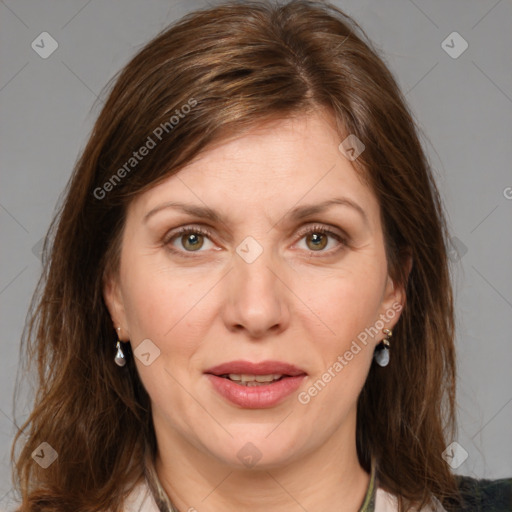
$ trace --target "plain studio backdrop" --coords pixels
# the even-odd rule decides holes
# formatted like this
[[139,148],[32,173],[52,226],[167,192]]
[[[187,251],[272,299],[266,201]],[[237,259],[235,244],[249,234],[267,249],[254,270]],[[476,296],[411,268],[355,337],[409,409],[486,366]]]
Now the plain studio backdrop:
[[[422,139],[447,208],[452,247],[450,258],[455,290],[457,322],[459,433],[447,453],[456,473],[479,477],[496,478],[512,475],[512,445],[509,434],[512,423],[512,103],[512,3],[508,0],[345,0],[333,2],[359,22],[395,74],[423,134]],[[1,174],[0,203],[1,238],[0,303],[1,318],[0,361],[0,509],[8,509],[13,499],[10,478],[10,445],[16,429],[11,406],[19,355],[19,342],[29,302],[41,270],[40,246],[59,198],[101,106],[100,92],[110,78],[147,42],[163,28],[186,13],[216,1],[126,0],[122,2],[1,0],[0,4],[1,42],[0,106]],[[28,410],[24,401],[18,405],[17,424],[25,420]]]

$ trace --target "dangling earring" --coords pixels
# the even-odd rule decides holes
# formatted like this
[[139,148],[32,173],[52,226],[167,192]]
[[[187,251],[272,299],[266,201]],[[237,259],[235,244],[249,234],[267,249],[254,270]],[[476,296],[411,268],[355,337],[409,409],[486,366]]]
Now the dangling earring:
[[[119,338],[118,340],[116,346],[117,351],[114,360],[116,364],[120,367],[121,367],[125,366],[126,362],[125,356],[123,352],[121,346],[121,342]],[[118,334],[121,328],[117,326],[117,328]],[[119,337],[119,333],[118,336]]]
[[383,329],[383,332],[386,336],[376,348],[374,355],[374,360],[379,366],[384,367],[389,364],[390,356],[389,350],[390,346],[389,340],[392,336],[392,330],[388,329]]

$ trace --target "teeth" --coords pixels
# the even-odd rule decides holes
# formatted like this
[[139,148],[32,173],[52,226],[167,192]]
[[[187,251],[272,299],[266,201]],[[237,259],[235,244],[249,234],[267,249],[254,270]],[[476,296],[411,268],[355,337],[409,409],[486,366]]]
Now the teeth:
[[246,385],[255,385],[255,383],[264,383],[271,382],[278,379],[282,377],[282,374],[257,375],[241,374],[229,374],[228,376],[230,380]]

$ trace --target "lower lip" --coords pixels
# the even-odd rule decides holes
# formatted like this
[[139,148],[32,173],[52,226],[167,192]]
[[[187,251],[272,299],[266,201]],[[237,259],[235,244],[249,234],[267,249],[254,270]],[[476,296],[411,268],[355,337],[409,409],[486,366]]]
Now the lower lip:
[[271,407],[277,405],[288,396],[296,391],[306,376],[304,375],[286,377],[273,383],[249,387],[238,384],[229,379],[210,374],[206,374],[216,391],[225,398],[236,405],[245,408],[254,409]]

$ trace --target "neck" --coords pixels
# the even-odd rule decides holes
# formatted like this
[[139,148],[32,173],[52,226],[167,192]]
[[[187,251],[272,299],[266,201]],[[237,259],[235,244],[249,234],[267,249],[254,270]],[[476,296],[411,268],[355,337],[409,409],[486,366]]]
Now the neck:
[[357,512],[365,497],[370,477],[359,464],[355,446],[355,429],[351,440],[333,436],[322,446],[284,465],[257,465],[250,469],[242,469],[226,464],[186,444],[171,442],[170,438],[159,439],[155,467],[160,483],[176,508],[181,512],[201,512],[250,510],[256,512],[275,512],[283,510],[317,512]]

